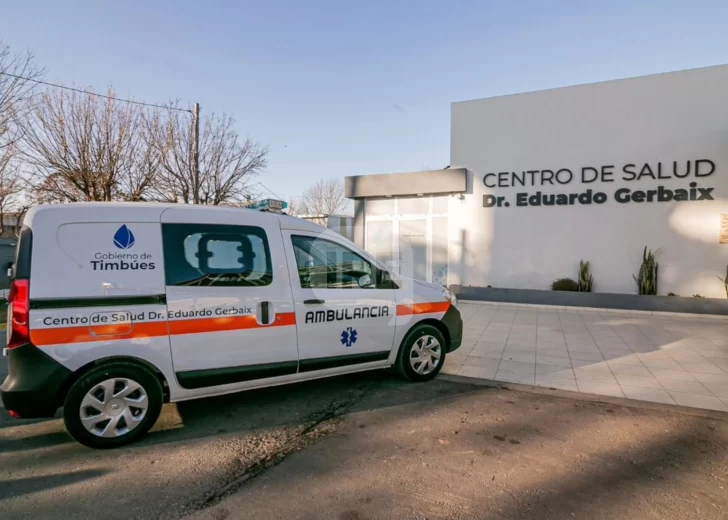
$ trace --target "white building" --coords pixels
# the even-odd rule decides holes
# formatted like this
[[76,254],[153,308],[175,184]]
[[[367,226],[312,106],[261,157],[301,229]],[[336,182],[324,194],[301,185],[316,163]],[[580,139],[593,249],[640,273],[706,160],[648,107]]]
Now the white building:
[[644,247],[658,250],[660,293],[726,298],[725,288],[717,277],[725,275],[728,262],[728,65],[719,66],[451,104],[451,168],[444,170],[346,178],[347,196],[355,200],[355,239],[392,268],[417,277],[448,284],[536,289],[549,289],[554,278],[576,277],[580,259],[591,261],[595,292],[633,293]]
[[353,224],[354,226],[354,217],[342,215],[318,214],[303,214],[294,216],[328,228],[351,240],[354,240]]

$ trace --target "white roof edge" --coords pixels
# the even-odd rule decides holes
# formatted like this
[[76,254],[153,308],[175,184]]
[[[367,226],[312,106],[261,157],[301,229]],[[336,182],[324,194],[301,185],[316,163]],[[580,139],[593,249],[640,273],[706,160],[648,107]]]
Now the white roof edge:
[[646,79],[655,77],[694,72],[728,67],[728,63],[713,65],[653,73],[636,76],[632,76],[574,84],[528,91],[511,93],[457,101],[452,101],[450,106],[461,104],[477,102],[495,99],[555,91],[582,87],[599,85],[616,82]]

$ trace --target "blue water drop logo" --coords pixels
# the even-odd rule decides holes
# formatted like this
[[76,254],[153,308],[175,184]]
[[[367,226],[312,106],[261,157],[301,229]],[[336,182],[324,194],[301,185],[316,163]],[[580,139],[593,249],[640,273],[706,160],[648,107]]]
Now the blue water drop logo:
[[115,234],[113,239],[115,246],[121,249],[128,249],[132,247],[135,242],[135,238],[133,234],[129,228],[124,224],[119,228]]

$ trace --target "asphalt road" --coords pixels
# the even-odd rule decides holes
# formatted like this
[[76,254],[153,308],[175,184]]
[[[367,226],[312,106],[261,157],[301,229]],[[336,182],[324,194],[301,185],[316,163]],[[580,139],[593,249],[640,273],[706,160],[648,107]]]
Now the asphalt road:
[[13,421],[0,409],[0,518],[161,519],[191,518],[195,520],[332,518],[338,520],[390,519],[625,518],[728,518],[728,414],[693,415],[676,408],[627,406],[479,386],[442,378],[425,384],[407,383],[385,372],[373,372],[166,406],[158,425],[142,442],[116,451],[98,451],[85,448],[68,439],[59,420]]

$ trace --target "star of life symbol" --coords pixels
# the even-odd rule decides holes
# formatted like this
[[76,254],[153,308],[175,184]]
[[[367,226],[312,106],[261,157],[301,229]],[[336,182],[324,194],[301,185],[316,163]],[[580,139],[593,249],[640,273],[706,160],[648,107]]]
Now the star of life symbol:
[[347,327],[341,334],[341,342],[345,347],[351,347],[357,340],[357,331],[351,327]]

